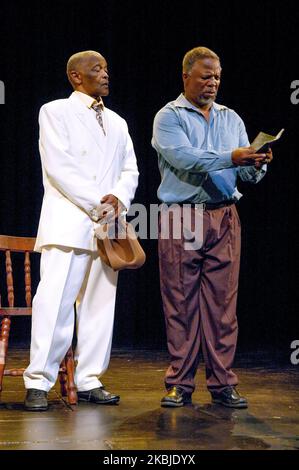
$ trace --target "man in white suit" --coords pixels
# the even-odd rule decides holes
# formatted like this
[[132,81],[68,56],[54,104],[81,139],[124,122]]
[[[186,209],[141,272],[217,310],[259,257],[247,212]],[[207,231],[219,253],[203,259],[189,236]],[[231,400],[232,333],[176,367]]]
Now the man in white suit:
[[138,171],[133,146],[125,121],[119,115],[103,106],[102,97],[109,94],[109,79],[106,60],[98,52],[84,51],[73,55],[67,63],[67,74],[74,91],[68,99],[57,100],[46,104],[40,109],[40,139],[39,143],[43,175],[44,195],[35,250],[41,252],[41,279],[33,301],[30,364],[24,373],[24,379],[26,390],[25,409],[33,411],[45,411],[48,407],[47,394],[57,379],[60,364],[72,342],[74,322],[74,303],[78,301],[77,312],[77,345],[75,353],[77,364],[75,375],[79,401],[89,401],[100,404],[117,404],[120,397],[105,390],[99,379],[108,366],[110,357],[117,281],[117,273],[103,263],[98,255],[94,230],[106,215],[109,206],[116,216],[128,208],[134,196],[138,180]]

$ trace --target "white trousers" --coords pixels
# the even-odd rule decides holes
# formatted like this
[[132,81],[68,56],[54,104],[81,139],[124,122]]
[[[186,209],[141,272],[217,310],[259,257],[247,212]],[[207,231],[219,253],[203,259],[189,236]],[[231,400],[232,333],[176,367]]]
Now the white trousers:
[[75,382],[79,391],[85,391],[102,386],[99,378],[108,367],[111,349],[117,280],[118,274],[104,264],[96,252],[86,251],[54,246],[42,248],[41,263],[41,279],[32,306],[32,330],[30,356],[30,363],[24,374],[25,389],[32,388],[48,391],[54,386],[58,375],[60,364],[72,342],[74,327],[74,304],[77,300],[77,345],[75,353],[77,364],[75,375]]

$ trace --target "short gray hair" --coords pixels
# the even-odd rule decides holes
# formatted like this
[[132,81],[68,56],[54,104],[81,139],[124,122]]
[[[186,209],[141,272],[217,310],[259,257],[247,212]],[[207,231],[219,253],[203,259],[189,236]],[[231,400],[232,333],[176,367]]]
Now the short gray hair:
[[73,70],[77,70],[81,63],[88,58],[95,55],[101,56],[101,54],[95,51],[91,50],[86,50],[88,51],[83,51],[73,54],[69,59],[67,63],[67,66],[66,71],[70,82],[72,83],[70,72]]
[[183,72],[189,73],[196,61],[201,60],[199,59],[209,58],[218,60],[220,63],[220,59],[219,57],[216,53],[209,49],[205,47],[196,47],[188,51],[184,56],[182,65],[183,67]]

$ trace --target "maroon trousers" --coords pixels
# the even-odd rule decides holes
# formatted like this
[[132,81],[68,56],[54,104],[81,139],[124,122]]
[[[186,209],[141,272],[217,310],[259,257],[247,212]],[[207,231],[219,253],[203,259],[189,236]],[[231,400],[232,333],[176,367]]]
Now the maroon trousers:
[[[194,378],[198,367],[200,346],[201,346],[206,369],[207,386],[209,390],[220,390],[229,385],[237,385],[237,377],[231,369],[235,353],[238,329],[236,311],[240,257],[241,233],[240,220],[235,205],[203,211],[203,243],[200,249],[186,251],[183,234],[179,240],[174,238],[174,214],[169,210],[170,226],[169,239],[161,239],[161,222],[159,234],[159,252],[160,284],[165,317],[168,348],[170,355],[170,365],[166,373],[165,380],[166,389],[178,384],[188,392],[193,392],[195,387]],[[183,212],[182,207],[177,207],[182,219]],[[190,207],[191,212],[197,210]]]

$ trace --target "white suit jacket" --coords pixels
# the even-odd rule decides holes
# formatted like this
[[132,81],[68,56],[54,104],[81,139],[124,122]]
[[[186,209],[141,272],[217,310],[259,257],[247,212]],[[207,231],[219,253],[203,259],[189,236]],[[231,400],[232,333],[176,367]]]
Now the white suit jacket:
[[94,233],[95,223],[92,219],[95,210],[103,196],[110,193],[116,196],[128,209],[135,192],[138,181],[138,170],[133,146],[125,120],[115,113],[105,107],[104,112],[106,136],[104,134],[95,117],[95,113],[86,106],[74,92],[69,98],[50,102],[41,107],[39,118],[40,130],[39,146],[43,173],[44,194],[35,249],[40,252],[44,245],[58,245],[90,250],[96,250]]

